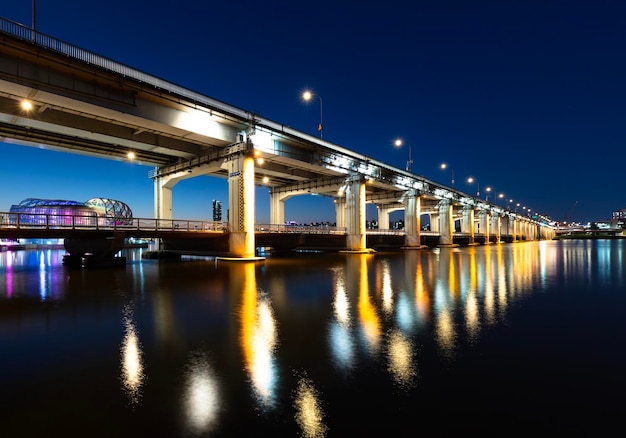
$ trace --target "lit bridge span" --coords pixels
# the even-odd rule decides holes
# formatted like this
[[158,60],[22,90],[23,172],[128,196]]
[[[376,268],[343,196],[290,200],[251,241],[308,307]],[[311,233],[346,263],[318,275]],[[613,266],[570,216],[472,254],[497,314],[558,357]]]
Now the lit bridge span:
[[[228,253],[235,257],[254,257],[259,238],[254,222],[256,185],[264,185],[270,188],[270,223],[284,224],[284,203],[293,196],[316,194],[332,197],[335,205],[337,228],[345,230],[345,251],[368,251],[365,206],[369,202],[377,206],[379,228],[389,229],[389,213],[403,209],[405,221],[404,248],[418,248],[422,245],[421,216],[429,214],[431,231],[437,235],[439,245],[452,245],[456,228],[466,236],[470,244],[476,243],[479,230],[484,243],[523,240],[553,238],[554,230],[549,225],[361,154],[166,81],[7,20],[0,19],[0,139],[10,139],[16,143],[117,160],[127,160],[130,152],[140,164],[154,166],[149,176],[154,182],[154,215],[157,220],[172,220],[172,189],[181,180],[206,175],[228,179]],[[27,111],[20,105],[25,100],[33,107]]]

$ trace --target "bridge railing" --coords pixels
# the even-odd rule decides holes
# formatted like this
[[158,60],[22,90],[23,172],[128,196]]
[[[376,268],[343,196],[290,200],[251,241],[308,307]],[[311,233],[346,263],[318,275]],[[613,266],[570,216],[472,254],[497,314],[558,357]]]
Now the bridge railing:
[[210,106],[227,113],[235,113],[241,117],[249,116],[245,111],[232,107],[221,102],[190,90],[115,61],[111,59],[34,30],[22,24],[0,17],[0,31],[26,41],[31,41],[47,49],[104,69],[136,80],[154,87],[166,90],[197,102],[202,102]]
[[255,232],[264,233],[288,233],[311,234],[339,234],[341,235],[346,234],[346,227],[340,227],[321,225],[310,226],[306,225],[272,224],[257,224],[255,227]]
[[404,229],[381,229],[375,228],[373,229],[368,229],[366,230],[366,234],[375,235],[405,235],[406,233]]
[[186,231],[209,232],[223,232],[228,231],[228,223],[221,222],[194,220],[162,219],[140,218],[112,217],[92,215],[69,215],[59,214],[0,212],[0,227],[16,229],[61,229],[84,230],[131,230],[154,231]]

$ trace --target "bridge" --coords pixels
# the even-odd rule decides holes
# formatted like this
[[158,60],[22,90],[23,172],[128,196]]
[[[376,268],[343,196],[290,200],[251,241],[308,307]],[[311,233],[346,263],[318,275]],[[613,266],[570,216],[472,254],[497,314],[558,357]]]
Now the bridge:
[[331,197],[335,203],[336,225],[345,231],[345,251],[368,252],[365,213],[365,203],[376,204],[380,229],[389,229],[389,213],[403,209],[405,219],[404,248],[419,248],[422,244],[421,217],[429,214],[431,231],[437,235],[439,245],[452,245],[456,228],[473,244],[480,240],[485,243],[502,241],[505,235],[512,241],[552,238],[555,232],[549,224],[515,212],[340,146],[187,89],[5,19],[0,19],[0,138],[10,138],[22,144],[116,160],[127,160],[131,153],[136,162],[154,167],[149,175],[154,185],[154,215],[156,220],[172,220],[172,188],[184,179],[205,175],[228,179],[228,253],[234,257],[254,257],[259,238],[254,221],[256,185],[266,185],[270,190],[270,224],[284,224],[284,203],[294,196],[317,194]]

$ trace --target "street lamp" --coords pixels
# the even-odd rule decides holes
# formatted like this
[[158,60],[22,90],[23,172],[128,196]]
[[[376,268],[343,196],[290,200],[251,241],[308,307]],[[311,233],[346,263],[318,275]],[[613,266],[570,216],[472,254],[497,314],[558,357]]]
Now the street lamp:
[[[412,145],[408,144],[407,145],[409,149],[409,158],[407,161],[406,167],[406,171],[411,171],[412,164],[413,162],[412,157],[411,146]],[[399,148],[400,147],[404,144],[403,140],[399,138],[398,138],[394,141],[394,145]]]
[[318,97],[320,104],[320,121],[318,126],[318,130],[320,133],[320,138],[323,138],[323,125],[322,121],[323,111],[323,105],[321,96],[318,95],[313,93],[312,92],[307,90],[308,91],[304,91],[302,95],[302,99],[307,102],[311,101],[314,97]]
[[[455,181],[454,178],[454,170],[451,168],[450,167],[451,173],[451,187],[454,188]],[[442,163],[440,166],[441,169],[444,170],[448,168],[448,166],[446,163]]]
[[469,177],[467,180],[467,182],[471,184],[475,182],[476,182],[477,187],[477,191],[476,196],[479,197],[480,197],[480,189],[479,182],[475,179],[473,177]]
[[486,187],[485,190],[487,192],[485,200],[488,201],[489,199],[489,193],[491,192],[492,188],[490,187]]

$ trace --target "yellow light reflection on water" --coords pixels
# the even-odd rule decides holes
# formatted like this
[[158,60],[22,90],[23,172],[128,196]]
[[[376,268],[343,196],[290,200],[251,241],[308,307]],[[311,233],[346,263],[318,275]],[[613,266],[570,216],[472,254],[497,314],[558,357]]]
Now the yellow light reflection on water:
[[498,304],[500,311],[501,317],[504,318],[506,309],[508,305],[507,286],[506,282],[505,265],[502,259],[502,249],[499,245],[496,255],[496,263],[495,263],[497,275],[496,276],[496,283],[498,294]]
[[[427,321],[430,313],[430,299],[427,287],[425,282],[421,261],[421,256],[419,256],[416,267],[415,276],[415,304],[418,315],[423,321]],[[432,268],[431,264],[428,268]]]
[[358,259],[359,273],[359,294],[358,303],[359,319],[370,350],[377,350],[380,344],[381,330],[380,320],[374,306],[371,302],[369,292],[367,255],[357,255]]
[[455,328],[450,309],[446,309],[443,311],[438,313],[436,328],[437,340],[441,348],[447,355],[451,355],[453,353],[455,345],[455,336],[456,338]]
[[388,344],[388,368],[397,384],[408,387],[413,385],[417,374],[413,360],[414,356],[412,343],[401,332],[396,330],[389,335]]
[[145,378],[140,342],[132,317],[130,309],[125,310],[126,315],[124,319],[125,335],[121,347],[121,362],[122,380],[123,386],[130,402],[134,404],[138,402],[141,396],[140,389]]
[[255,266],[252,262],[242,266],[244,277],[243,295],[241,309],[241,336],[240,341],[244,358],[244,364],[258,399],[264,407],[270,407],[274,405],[275,391],[276,369],[274,362],[274,353],[277,342],[276,324],[269,298],[257,291],[255,273]]
[[325,437],[328,427],[323,423],[324,415],[319,401],[319,397],[311,381],[306,378],[301,378],[298,384],[295,396],[294,405],[296,413],[295,418],[296,422],[299,426],[302,432],[302,437],[311,438]]

